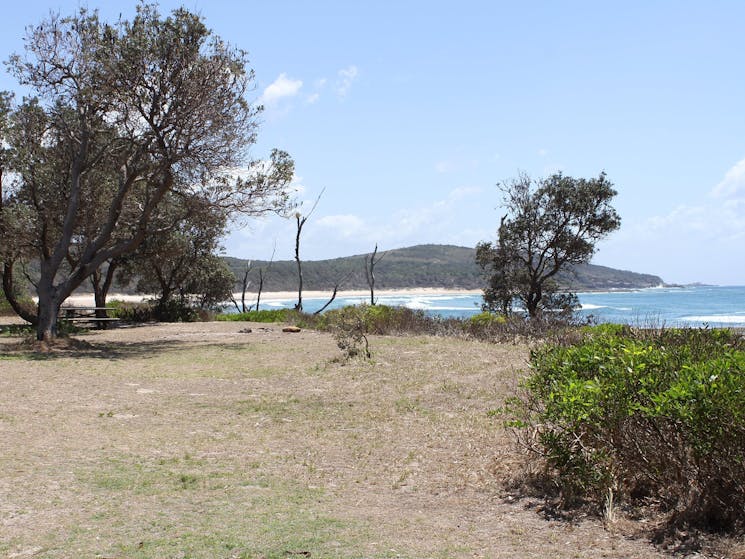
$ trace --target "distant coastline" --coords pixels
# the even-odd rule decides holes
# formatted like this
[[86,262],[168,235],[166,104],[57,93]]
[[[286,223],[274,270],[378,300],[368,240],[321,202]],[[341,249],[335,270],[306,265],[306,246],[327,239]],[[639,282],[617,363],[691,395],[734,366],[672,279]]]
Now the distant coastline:
[[[432,288],[419,287],[415,288],[375,290],[375,297],[409,297],[433,295],[453,295],[478,296],[483,292],[478,289],[466,289]],[[297,300],[298,291],[264,291],[261,295],[261,302],[273,302],[291,300]],[[151,299],[155,295],[141,294],[133,294],[113,293],[108,296],[108,301],[117,300],[136,303]],[[67,298],[64,304],[71,306],[92,306],[94,302],[93,294],[74,294]],[[370,290],[351,289],[353,290],[340,290],[335,297],[339,299],[348,298],[370,298]],[[319,290],[303,290],[303,299],[330,299],[333,291]],[[257,292],[246,291],[246,304],[255,304],[257,297]],[[242,295],[239,291],[233,294],[239,304]]]

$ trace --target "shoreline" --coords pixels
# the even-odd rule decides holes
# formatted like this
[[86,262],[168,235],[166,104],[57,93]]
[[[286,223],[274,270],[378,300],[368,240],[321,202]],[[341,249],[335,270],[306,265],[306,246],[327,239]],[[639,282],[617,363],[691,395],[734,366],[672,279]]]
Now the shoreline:
[[[482,290],[476,289],[429,288],[408,288],[404,289],[383,289],[375,291],[375,297],[397,297],[449,295],[482,295]],[[261,295],[261,302],[273,302],[297,299],[297,291],[264,291]],[[66,299],[62,306],[94,306],[94,294],[74,294]],[[153,297],[152,295],[142,294],[135,295],[112,293],[106,299],[110,301],[114,300],[137,303]],[[332,291],[312,290],[303,290],[303,300],[317,299],[326,300],[331,299]],[[336,298],[369,298],[370,290],[341,290],[337,293]],[[257,292],[246,291],[246,302],[256,301]],[[233,293],[236,300],[240,302],[241,292]]]

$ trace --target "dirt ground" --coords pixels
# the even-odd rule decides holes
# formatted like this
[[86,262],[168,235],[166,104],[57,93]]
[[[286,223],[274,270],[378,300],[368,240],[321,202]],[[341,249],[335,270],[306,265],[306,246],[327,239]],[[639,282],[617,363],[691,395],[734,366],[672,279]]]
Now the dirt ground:
[[344,363],[331,335],[316,332],[282,333],[280,325],[216,322],[124,327],[78,335],[75,342],[48,354],[29,352],[14,337],[0,336],[0,557],[197,558],[530,558],[650,558],[667,556],[649,543],[644,521],[605,523],[591,516],[571,521],[547,517],[536,500],[511,498],[502,481],[515,474],[518,462],[510,438],[488,411],[498,407],[514,387],[527,358],[527,348],[429,337],[372,337],[372,359]]

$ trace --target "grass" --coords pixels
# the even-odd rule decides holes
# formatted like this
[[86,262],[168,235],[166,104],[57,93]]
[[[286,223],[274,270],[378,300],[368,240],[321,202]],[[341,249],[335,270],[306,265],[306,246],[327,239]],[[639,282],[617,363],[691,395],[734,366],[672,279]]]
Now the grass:
[[[354,522],[335,517],[324,511],[325,491],[295,481],[264,475],[263,467],[235,470],[189,456],[149,461],[139,457],[122,455],[116,458],[108,458],[77,471],[78,485],[92,493],[94,506],[103,507],[86,520],[87,529],[78,531],[77,540],[97,533],[112,533],[106,527],[111,524],[125,533],[135,527],[137,536],[131,542],[122,537],[105,552],[127,557],[168,557],[178,554],[190,557],[285,557],[289,551],[311,550],[321,556],[330,556],[327,541],[332,540],[337,545],[357,529]],[[160,503],[157,511],[152,510],[153,499]],[[146,514],[132,514],[131,510],[150,511]]]
[[14,340],[0,340],[0,350],[14,357],[0,365],[0,527],[0,556],[147,558],[383,558],[564,557],[654,558],[662,555],[618,521],[608,533],[601,521],[570,525],[548,520],[522,502],[509,501],[501,483],[518,465],[509,437],[487,411],[500,405],[515,385],[527,358],[527,347],[428,337],[371,337],[373,359],[334,363],[339,351],[331,335],[309,331],[284,335],[279,326],[242,333],[243,324],[218,322],[150,326],[90,333],[86,352],[63,351],[35,361],[30,352],[7,349]]

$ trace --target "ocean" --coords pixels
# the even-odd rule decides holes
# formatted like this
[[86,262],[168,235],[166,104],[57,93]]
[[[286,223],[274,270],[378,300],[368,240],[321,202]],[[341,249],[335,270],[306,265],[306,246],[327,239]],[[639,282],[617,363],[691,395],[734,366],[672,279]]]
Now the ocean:
[[[694,327],[745,327],[745,286],[687,286],[679,288],[660,287],[627,291],[590,292],[578,294],[582,308],[578,313],[584,317],[592,316],[597,322],[621,323],[641,326]],[[421,295],[382,295],[376,299],[380,304],[420,309],[431,315],[446,317],[468,317],[480,312],[481,297],[477,295],[444,293]],[[328,308],[336,308],[346,305],[368,302],[370,297],[339,297]],[[297,299],[262,301],[262,309],[293,307]],[[327,302],[328,297],[322,298],[304,298],[304,311],[313,312]]]

